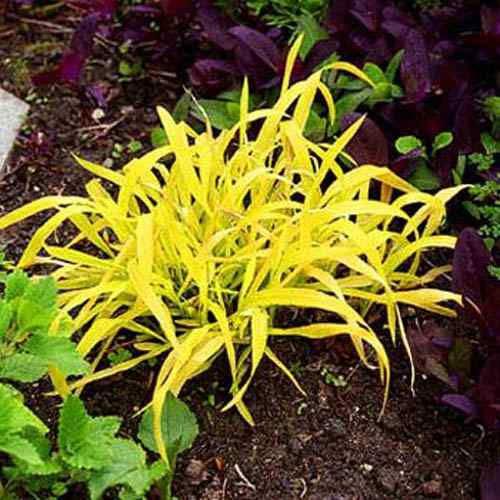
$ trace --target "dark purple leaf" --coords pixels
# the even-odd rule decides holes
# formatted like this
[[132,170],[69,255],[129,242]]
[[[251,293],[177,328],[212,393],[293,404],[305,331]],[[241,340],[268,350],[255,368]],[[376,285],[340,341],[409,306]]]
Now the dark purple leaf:
[[489,276],[487,268],[492,262],[491,256],[482,239],[474,229],[470,228],[466,228],[460,234],[455,249],[453,261],[452,282],[452,287],[455,292],[462,294],[465,299],[463,304],[467,306],[467,301],[473,302],[477,308],[480,308],[485,298],[486,287],[489,280]]
[[486,287],[484,300],[482,306],[482,313],[486,323],[490,339],[497,344],[500,345],[500,281],[490,277]]
[[193,4],[192,0],[160,0],[160,5],[164,13],[168,17],[174,17],[186,14],[193,10]]
[[105,109],[107,108],[107,103],[102,86],[97,84],[93,84],[86,87],[86,91],[89,96],[94,99],[96,103],[100,108]]
[[423,372],[434,376],[443,382],[454,388],[456,387],[450,379],[448,371],[445,366],[449,350],[449,347],[441,347],[440,344],[444,344],[445,340],[451,339],[450,334],[431,321],[426,321],[421,328],[410,328],[407,333],[408,340],[416,368]]
[[479,410],[477,405],[467,396],[459,394],[447,394],[441,397],[441,401],[445,404],[459,410],[469,417],[475,419],[479,418]]
[[82,19],[82,20],[76,29],[72,37],[70,48],[72,51],[80,55],[81,57],[86,58],[90,55],[93,47],[95,35],[97,31],[98,16],[95,14],[91,14]]
[[401,65],[401,77],[405,87],[407,100],[410,102],[421,102],[427,95],[431,89],[430,67],[427,49],[423,35],[418,30],[412,29],[407,35],[404,47],[405,51]]
[[84,9],[85,11],[94,13],[99,15],[103,17],[110,17],[114,15],[119,6],[118,0],[66,0],[66,2],[74,6]]
[[229,33],[239,42],[236,47],[237,57],[239,54],[238,63],[243,70],[247,66],[254,66],[256,63],[265,65],[274,72],[278,74],[282,61],[282,56],[281,52],[273,41],[265,35],[253,29],[241,25],[230,28]]
[[354,2],[354,7],[350,9],[350,12],[354,18],[358,20],[368,31],[372,32],[376,32],[378,28],[380,12],[380,3],[376,0],[358,0]]
[[483,468],[481,472],[480,478],[480,482],[481,500],[500,500],[500,464],[495,465],[490,465]]
[[483,5],[481,7],[481,33],[473,32],[466,33],[461,37],[467,45],[484,50],[495,57],[500,53],[500,8],[495,8]]
[[211,59],[200,59],[194,63],[188,71],[192,86],[207,94],[215,94],[226,88],[231,81],[233,81],[234,77],[240,75],[234,63],[230,61]]
[[351,0],[337,0],[333,2],[327,14],[325,24],[330,32],[334,34],[337,33],[346,31],[349,27],[349,12],[351,4]]
[[474,229],[468,228],[463,230],[459,236],[455,251],[453,262],[453,290],[464,295],[464,306],[469,315],[477,319],[482,330],[488,341],[500,345],[500,281],[491,277],[488,271],[488,266],[493,263],[492,256],[485,246],[483,240]]
[[413,172],[417,166],[418,161],[424,152],[424,148],[418,148],[398,157],[393,161],[391,163],[390,168],[396,173],[400,176],[404,178],[408,178]]
[[97,30],[97,24],[98,16],[95,14],[91,14],[82,19],[75,31],[72,38],[69,51],[63,56],[56,69],[36,75],[32,79],[34,84],[38,86],[51,84],[61,82],[61,83],[78,84],[80,80],[82,70],[86,62],[92,51],[94,38]]
[[229,18],[225,16],[208,1],[202,1],[197,11],[196,20],[202,26],[202,38],[212,43],[224,51],[232,51],[235,45],[235,39],[227,32],[234,24]]
[[323,40],[315,44],[315,45],[309,53],[306,60],[306,64],[304,70],[306,75],[307,74],[311,73],[317,66],[334,53],[338,50],[339,46],[339,41],[332,39],[327,40]]
[[474,107],[474,101],[471,95],[466,95],[460,103],[456,112],[453,130],[454,144],[459,153],[467,154],[479,150],[480,138],[479,130],[478,114]]
[[64,56],[59,65],[59,78],[61,82],[75,84],[79,83],[81,74],[87,58],[79,53],[74,52],[70,52]]
[[[360,165],[368,164],[380,166],[388,166],[389,162],[388,145],[384,135],[380,128],[370,118],[366,118],[358,132],[350,142],[346,148],[347,153],[351,155],[356,161]],[[357,113],[351,113],[342,117],[341,122],[341,129],[344,130],[354,123],[358,119],[363,115]]]
[[484,5],[482,5],[480,10],[481,16],[481,24],[482,32],[486,34],[493,34],[500,35],[500,8],[495,8]]
[[479,382],[475,389],[475,398],[478,402],[481,419],[484,424],[489,428],[494,429],[500,428],[500,421],[499,419],[500,413],[496,407],[500,404],[500,353],[489,356],[481,372]]

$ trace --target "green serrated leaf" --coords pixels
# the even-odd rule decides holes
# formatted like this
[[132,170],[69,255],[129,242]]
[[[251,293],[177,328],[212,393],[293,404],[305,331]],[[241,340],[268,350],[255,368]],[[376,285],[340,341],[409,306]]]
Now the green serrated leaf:
[[328,39],[328,34],[321,26],[311,13],[305,12],[297,18],[297,32],[302,33],[304,36],[302,44],[299,51],[299,57],[304,61],[311,50],[319,41]]
[[[188,449],[189,449],[197,436],[199,431],[196,417],[186,404],[169,393],[167,397],[163,408],[161,425],[163,438],[167,450],[167,454],[173,463],[175,463],[174,456]],[[144,446],[152,451],[157,452],[157,446],[154,437],[152,412],[149,408],[144,414],[140,422],[138,436]]]
[[88,363],[84,361],[75,346],[70,339],[62,337],[50,336],[37,334],[30,337],[24,347],[27,352],[35,356],[49,364],[56,366],[64,375],[80,375],[88,372],[89,368]]
[[14,314],[13,313],[13,308],[11,304],[4,300],[0,300],[0,342],[4,338],[11,323],[13,319]]
[[28,332],[32,333],[39,332],[44,334],[48,333],[50,326],[56,315],[56,307],[46,308],[39,304],[23,297],[24,298],[19,299],[17,310],[17,318],[16,318],[19,334]]
[[116,352],[112,352],[108,355],[108,359],[109,361],[111,366],[114,366],[118,364],[126,361],[132,358],[133,357],[132,353],[128,350],[124,348],[120,348],[115,351]]
[[67,314],[66,314],[59,317],[56,331],[53,336],[60,337],[70,338],[73,332],[73,321],[71,317]]
[[[500,280],[500,266],[491,265],[489,266],[488,267],[488,271],[491,276],[498,280]],[[489,248],[490,252],[492,247],[495,243],[493,240],[493,245]],[[488,246],[486,242],[484,243]]]
[[61,464],[54,458],[51,455],[52,446],[50,440],[36,429],[29,427],[23,431],[22,437],[29,441],[36,450],[39,456],[42,460],[42,464],[38,464],[34,465],[27,462],[20,458],[15,458],[14,462],[18,468],[22,471],[23,477],[30,475],[37,476],[45,476],[57,474],[62,471]]
[[471,216],[478,220],[481,219],[481,212],[480,210],[473,202],[469,201],[464,201],[462,205],[469,212]]
[[42,421],[23,404],[22,395],[12,387],[4,384],[0,384],[0,407],[1,411],[0,426],[0,437],[10,433],[17,433],[22,431],[27,427],[33,427],[44,433],[48,432],[48,429]]
[[0,433],[0,451],[25,462],[30,465],[35,466],[43,466],[43,460],[38,453],[36,447],[29,441],[18,434],[8,434]]
[[45,375],[48,370],[48,363],[34,355],[26,353],[16,353],[11,356],[0,360],[0,379],[7,379],[24,383],[36,381]]
[[146,462],[146,455],[140,446],[131,441],[120,439],[115,439],[111,445],[112,459],[109,464],[99,470],[92,473],[88,483],[91,500],[98,500],[107,488],[120,485],[128,486],[134,494],[142,498],[154,482],[160,479],[166,472],[165,465],[159,462],[148,468]]
[[483,103],[484,109],[490,121],[494,121],[500,117],[500,96],[491,96],[486,98]]
[[11,301],[24,295],[24,294],[27,289],[30,282],[29,278],[25,272],[18,270],[16,270],[9,274],[8,274],[5,280],[5,289],[4,296],[6,301]]
[[61,458],[72,467],[97,470],[109,465],[113,457],[110,447],[120,426],[120,419],[116,417],[101,417],[93,418],[88,415],[82,402],[75,396],[71,395],[67,397],[59,416],[58,437],[58,442]]
[[217,100],[223,100],[232,102],[239,103],[241,99],[241,89],[229,89],[231,90],[227,90],[220,93],[216,96]]
[[500,141],[496,140],[492,135],[484,131],[481,135],[481,142],[488,155],[499,154],[500,152]]
[[337,79],[335,83],[335,89],[340,89],[344,90],[357,91],[361,90],[366,89],[366,83],[358,79],[354,79],[344,74],[340,74]]
[[36,280],[32,280],[30,281],[23,298],[36,304],[42,308],[51,310],[55,308],[57,304],[57,286],[55,280],[51,277],[47,277]]

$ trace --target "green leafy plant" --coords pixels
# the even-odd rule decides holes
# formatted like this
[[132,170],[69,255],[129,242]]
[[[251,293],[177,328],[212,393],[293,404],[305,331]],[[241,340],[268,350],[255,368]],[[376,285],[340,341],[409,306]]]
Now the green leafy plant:
[[[190,449],[199,432],[197,421],[195,416],[186,404],[168,393],[165,401],[161,419],[161,426],[162,440],[165,444],[168,460],[169,468],[162,480],[161,488],[167,499],[171,498],[171,484],[175,470],[178,455],[187,450]],[[159,452],[154,433],[153,418],[152,410],[148,409],[143,416],[140,423],[138,436],[144,446],[152,452],[158,454]]]
[[440,7],[442,6],[442,0],[414,0],[414,4],[416,8],[422,11],[425,11]]
[[[271,26],[275,26],[286,30],[294,36],[301,32],[307,33],[301,50],[306,53],[313,46],[310,46],[310,39],[320,40],[328,37],[327,33],[320,27],[319,23],[324,17],[329,4],[329,0],[245,0],[245,4],[246,8],[258,16],[266,23]],[[226,1],[218,2],[219,5],[228,10],[225,5]]]
[[334,385],[332,386],[343,388],[341,387],[346,387],[348,383],[343,375],[337,375],[328,368],[323,366],[320,373],[323,378],[324,382],[329,385]]
[[472,186],[469,191],[472,197],[472,201],[463,202],[465,207],[473,217],[477,219],[481,224],[479,231],[483,237],[486,245],[491,251],[496,241],[500,239],[500,177],[495,180],[491,180],[478,184]]
[[53,278],[30,279],[23,271],[17,270],[10,273],[1,273],[0,281],[4,286],[3,297],[0,298],[0,379],[8,379],[23,382],[33,382],[46,374],[50,367],[56,367],[64,376],[73,375],[82,375],[88,372],[89,366],[80,356],[70,338],[72,330],[70,319],[63,314],[56,323],[55,320],[58,315],[56,283]]
[[[107,182],[90,181],[85,197],[53,196],[37,200],[0,218],[0,230],[47,209],[58,211],[37,230],[19,262],[20,267],[49,262],[59,268],[52,274],[64,291],[59,298],[63,312],[75,313],[74,329],[83,331],[77,350],[84,356],[93,355],[93,373],[67,385],[68,392],[163,355],[152,399],[153,433],[162,459],[169,463],[168,449],[162,438],[162,411],[169,391],[177,396],[187,381],[209,369],[217,356],[226,355],[232,380],[231,398],[223,409],[235,407],[250,424],[254,423],[243,398],[263,358],[273,361],[301,391],[300,385],[272,349],[271,337],[303,336],[316,339],[348,334],[363,364],[378,368],[388,398],[390,363],[383,344],[365,318],[374,306],[386,310],[390,338],[407,343],[400,306],[406,304],[454,317],[455,312],[441,302],[461,302],[459,295],[427,286],[450,266],[419,273],[421,254],[430,247],[454,248],[456,238],[436,234],[446,212],[445,205],[462,187],[449,188],[432,195],[423,193],[388,169],[366,165],[344,172],[339,163],[343,150],[362,125],[362,119],[355,122],[334,141],[317,144],[306,138],[304,131],[317,93],[327,102],[329,123],[335,122],[335,106],[327,85],[322,80],[324,70],[348,71],[372,86],[376,85],[367,75],[348,63],[337,62],[290,86],[293,63],[300,49],[300,38],[292,47],[283,78],[281,94],[273,107],[250,112],[248,84],[242,86],[239,123],[215,135],[208,118],[201,133],[159,108],[168,144],[131,161],[119,172],[79,159],[79,164]],[[304,326],[278,324],[277,312],[286,307],[320,309],[331,313],[331,320]],[[129,336],[134,348],[134,358],[112,367],[100,367],[100,362],[120,333]],[[71,222],[77,229],[76,237],[62,246],[51,244],[50,236],[62,222]],[[92,245],[99,253],[86,251]]]
[[[392,57],[385,70],[371,62],[364,64],[363,71],[370,79],[371,83],[361,79],[332,70],[324,69],[338,60],[338,56],[333,54],[317,67],[319,71],[323,70],[322,79],[336,99],[335,108],[335,121],[329,124],[327,108],[322,100],[317,100],[312,104],[304,131],[305,136],[311,140],[318,142],[327,138],[331,138],[339,132],[342,117],[361,109],[371,108],[378,103],[391,101],[403,97],[404,93],[401,87],[395,83],[397,72],[400,66],[404,52],[402,49]],[[212,126],[219,130],[230,129],[240,120],[240,113],[241,89],[234,89],[221,93],[213,99],[195,99],[191,94],[187,93],[180,99],[173,113],[176,121],[185,120],[190,114],[202,123],[208,117]],[[268,103],[273,103],[280,97],[273,91],[268,92],[252,93],[249,97],[249,111],[259,110]],[[166,144],[166,139],[164,129],[156,128],[152,137],[152,144],[156,147]]]
[[[481,235],[488,249],[492,250],[496,243],[500,238],[500,174],[493,169],[496,162],[496,156],[500,151],[500,141],[496,141],[491,134],[486,132],[481,135],[483,151],[459,156],[456,167],[452,172],[454,183],[458,185],[463,182],[465,174],[479,180],[469,188],[470,199],[463,202],[463,206],[476,221]],[[493,277],[497,277],[499,273],[499,268],[493,265],[488,268]]]
[[119,364],[124,362],[127,361],[133,357],[133,355],[129,350],[121,347],[113,351],[108,354],[108,359],[110,363],[111,366]]
[[415,186],[424,191],[430,191],[438,189],[442,184],[430,164],[434,159],[437,152],[449,146],[453,141],[453,136],[451,132],[442,132],[435,137],[431,147],[427,148],[421,140],[414,136],[403,136],[398,138],[395,142],[395,147],[398,152],[403,155],[413,155],[416,161],[416,166],[414,171],[408,180]]
[[[67,492],[69,485],[86,482],[91,500],[98,500],[108,488],[119,486],[119,499],[142,499],[151,486],[163,478],[167,471],[162,460],[147,466],[145,451],[131,440],[115,437],[122,421],[116,417],[92,417],[87,413],[83,404],[76,396],[68,396],[60,410],[57,437],[57,450],[53,449],[51,442],[46,436],[49,428],[23,404],[21,395],[11,387],[0,383],[0,402],[2,410],[2,420],[0,424],[0,450],[9,456],[10,462],[2,468],[2,475],[6,480],[4,495],[16,498],[18,492],[28,493],[36,499],[39,492],[51,492],[56,498]],[[165,495],[161,498],[171,498]]]
[[402,98],[404,95],[403,89],[395,83],[396,77],[404,54],[404,50],[399,50],[388,63],[385,71],[379,66],[371,62],[367,62],[363,67],[363,72],[368,75],[374,85],[368,85],[364,82],[346,75],[341,75],[337,78],[335,73],[331,74],[326,77],[329,86],[335,94],[337,98],[336,106],[337,116],[336,125],[331,132],[337,132],[340,125],[340,120],[343,116],[358,110],[362,106],[370,108],[381,102],[390,102],[394,99]]
[[500,96],[492,96],[487,98],[483,102],[483,108],[487,116],[492,124],[492,136],[500,140]]

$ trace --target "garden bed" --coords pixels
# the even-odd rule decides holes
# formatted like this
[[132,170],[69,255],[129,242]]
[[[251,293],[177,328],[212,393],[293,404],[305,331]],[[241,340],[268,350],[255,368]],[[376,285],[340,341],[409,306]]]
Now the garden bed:
[[[337,344],[307,343],[296,339],[291,343],[274,342],[276,352],[294,370],[309,397],[302,397],[277,368],[265,361],[245,397],[257,425],[251,429],[234,410],[223,413],[217,410],[226,399],[230,383],[225,362],[218,362],[215,370],[207,372],[188,384],[181,396],[197,414],[201,432],[192,449],[181,457],[174,483],[174,493],[181,499],[283,499],[338,500],[411,498],[476,499],[481,466],[499,461],[500,436],[485,434],[480,426],[464,425],[462,417],[454,411],[437,404],[446,387],[434,378],[417,376],[415,396],[411,395],[409,362],[403,347],[391,348],[392,383],[388,407],[380,423],[377,419],[384,395],[376,375],[362,367]],[[70,152],[97,163],[121,167],[134,150],[133,141],[140,141],[146,151],[150,146],[150,130],[159,124],[154,106],[162,105],[170,109],[182,94],[182,79],[158,74],[119,82],[113,53],[106,45],[99,46],[86,70],[89,80],[111,88],[113,95],[103,113],[85,91],[57,86],[38,88],[32,93],[28,77],[55,50],[62,51],[71,33],[64,29],[75,24],[63,16],[51,19],[49,24],[24,23],[17,18],[0,27],[0,85],[31,103],[30,113],[4,173],[0,175],[0,215],[46,194],[80,195],[90,176],[72,160]],[[126,418],[148,402],[152,391],[154,369],[141,368],[89,385],[82,394],[91,415],[118,415]],[[6,245],[9,257],[17,258],[42,219],[36,218],[1,233],[0,243]],[[50,426],[55,420],[54,400],[43,396],[43,382],[35,392],[26,393],[28,405]],[[407,324],[415,328],[429,319],[427,314],[406,317]],[[130,438],[135,432],[136,420],[128,418],[121,434]],[[462,323],[438,320],[445,331],[464,327]],[[341,375],[347,383],[336,383]]]

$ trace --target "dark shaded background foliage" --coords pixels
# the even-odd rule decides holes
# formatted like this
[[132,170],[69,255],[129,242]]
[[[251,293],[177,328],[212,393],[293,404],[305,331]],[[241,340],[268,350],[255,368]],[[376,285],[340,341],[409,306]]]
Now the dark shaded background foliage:
[[[500,6],[494,2],[454,1],[450,5],[422,11],[408,9],[408,3],[388,0],[334,0],[322,23],[328,34],[328,39],[317,42],[304,61],[298,59],[294,73],[295,78],[305,77],[324,59],[336,51],[342,59],[362,65],[367,60],[384,66],[399,49],[406,49],[399,73],[406,97],[386,103],[379,103],[370,110],[372,125],[381,129],[389,146],[400,135],[414,135],[430,143],[438,132],[453,131],[454,140],[451,146],[439,152],[433,160],[434,169],[445,186],[451,182],[450,174],[456,163],[458,155],[481,150],[480,131],[484,129],[487,120],[478,102],[486,97],[500,92]],[[239,83],[244,75],[248,75],[254,89],[274,88],[279,84],[288,48],[288,34],[267,26],[250,12],[241,8],[226,13],[210,0],[174,0],[146,1],[139,5],[117,0],[65,0],[74,7],[81,9],[83,18],[75,32],[71,44],[56,69],[34,76],[36,85],[58,82],[80,84],[82,68],[91,55],[95,36],[99,35],[120,42],[149,42],[149,60],[175,72],[201,95],[210,96]],[[400,159],[393,151],[390,158],[393,168],[403,175],[411,173],[411,158]],[[368,141],[358,155],[365,158],[379,148],[380,134],[375,134],[376,139]],[[36,0],[14,0],[15,4],[32,3]]]

